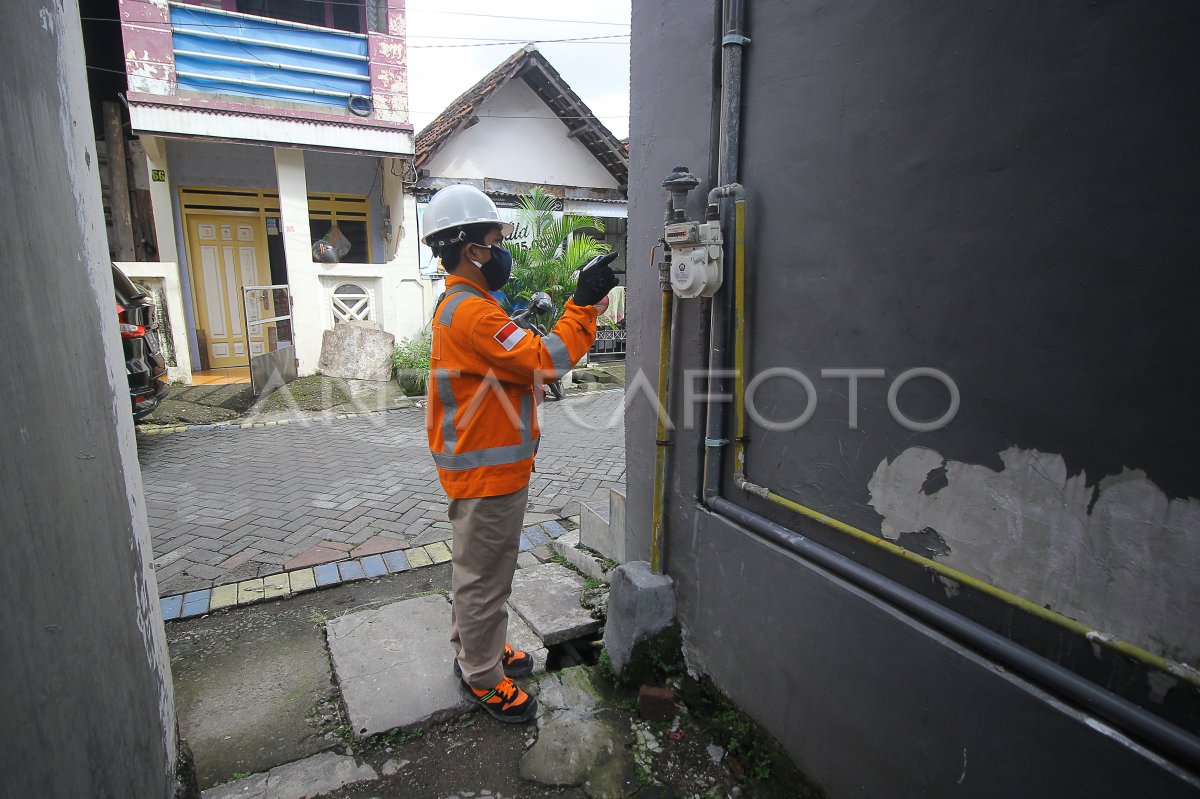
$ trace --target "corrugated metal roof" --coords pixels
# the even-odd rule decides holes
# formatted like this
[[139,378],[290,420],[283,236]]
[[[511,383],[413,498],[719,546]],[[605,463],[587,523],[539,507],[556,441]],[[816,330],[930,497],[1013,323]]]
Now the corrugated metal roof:
[[587,107],[534,45],[527,45],[504,61],[449,105],[417,135],[415,163],[419,170],[441,150],[452,136],[496,90],[515,78],[521,78],[563,122],[570,135],[578,139],[617,181],[623,191],[628,182],[628,150]]
[[365,153],[396,157],[411,155],[412,133],[395,127],[332,124],[323,120],[248,114],[218,110],[131,101],[129,105],[131,124],[135,132],[196,137],[207,139],[273,144],[288,144],[334,152]]

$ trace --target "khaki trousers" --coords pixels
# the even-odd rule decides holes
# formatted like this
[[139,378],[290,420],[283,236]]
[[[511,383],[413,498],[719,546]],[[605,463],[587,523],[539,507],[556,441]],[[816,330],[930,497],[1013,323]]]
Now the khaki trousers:
[[506,641],[508,621],[507,604],[515,571],[528,492],[527,485],[513,493],[500,496],[449,500],[449,519],[453,532],[453,561],[452,584],[453,595],[451,640],[464,680],[476,689],[493,689],[504,677],[501,659]]

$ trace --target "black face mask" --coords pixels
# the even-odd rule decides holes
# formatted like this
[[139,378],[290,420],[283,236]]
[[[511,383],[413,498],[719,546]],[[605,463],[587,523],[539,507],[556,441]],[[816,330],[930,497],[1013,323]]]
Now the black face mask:
[[511,253],[507,250],[497,245],[490,245],[491,259],[484,264],[470,259],[480,269],[491,291],[498,291],[507,283],[511,275],[513,261]]

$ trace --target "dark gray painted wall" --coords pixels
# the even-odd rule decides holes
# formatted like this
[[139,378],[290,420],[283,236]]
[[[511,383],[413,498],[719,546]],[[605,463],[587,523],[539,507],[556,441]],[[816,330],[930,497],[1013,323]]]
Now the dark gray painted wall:
[[[878,534],[882,526],[867,487],[880,464],[919,444],[954,460],[1000,468],[999,452],[1011,447],[1059,455],[1090,484],[1130,466],[1175,498],[1199,494],[1188,460],[1200,434],[1187,409],[1196,394],[1194,306],[1200,231],[1195,225],[1200,120],[1195,103],[1197,9],[1186,3],[1011,3],[1006,5],[751,3],[742,174],[750,199],[752,370],[784,365],[802,369],[817,385],[818,407],[811,423],[790,434],[752,432],[749,474],[786,495]],[[1146,795],[1195,795],[1144,753],[1088,726],[1064,706],[832,578],[696,507],[702,434],[681,429],[672,448],[666,563],[676,581],[691,660],[777,735],[801,765],[836,796],[1119,796],[1142,784]],[[717,7],[676,2],[634,2],[629,250],[644,253],[661,234],[662,180],[676,163],[686,164],[712,186],[713,78]],[[949,428],[915,435],[892,421],[885,401],[890,378],[916,365],[939,367],[955,378],[963,405]],[[648,553],[654,418],[649,404],[635,397],[626,418],[631,549]],[[657,354],[657,274],[630,258],[629,367],[653,377]],[[1075,666],[1091,648],[963,594],[960,607]],[[819,379],[821,368],[883,367],[889,379],[862,382],[858,432],[846,429],[846,382]],[[703,366],[700,305],[680,305],[675,386],[685,369]],[[748,501],[783,524],[888,572],[895,564],[822,528]],[[1149,705],[1146,674],[1105,659],[1090,675]],[[918,380],[900,398],[913,418],[934,418],[947,407],[944,390]],[[759,397],[768,416],[793,416],[805,402],[792,383],[768,383]],[[1165,603],[1170,612],[1196,615],[1198,596],[1184,593]],[[943,593],[923,575],[896,573],[897,579]],[[1189,568],[1152,550],[1150,566]],[[1012,486],[1016,513],[1038,510]],[[1031,563],[1048,554],[1031,547]]]
[[[885,380],[862,383],[862,432],[847,436],[845,381],[817,381],[821,400],[813,423],[791,436],[764,437],[753,458],[764,469],[787,448],[801,446],[813,456],[783,486],[807,500],[835,507],[853,524],[878,524],[864,490],[874,466],[913,440],[958,460],[1001,466],[996,452],[1012,445],[1065,455],[1069,471],[1087,470],[1089,481],[1139,467],[1172,497],[1197,496],[1200,483],[1188,453],[1200,447],[1200,426],[1189,421],[1200,378],[1191,367],[1200,351],[1193,315],[1200,288],[1200,228],[1194,224],[1200,165],[1192,143],[1200,138],[1200,106],[1178,100],[1200,92],[1200,58],[1190,36],[1200,29],[1200,8],[1189,2],[1007,3],[1000,7],[862,3],[837,7],[753,3],[756,42],[748,49],[744,181],[752,187],[757,248],[751,333],[757,352],[755,365],[798,364],[816,379],[821,367],[879,366],[893,375],[914,365],[941,367],[957,381],[964,401],[956,423],[936,434],[913,436],[887,418]],[[913,383],[903,405],[914,418],[935,418],[947,407],[943,389]],[[802,407],[804,396],[782,383],[767,401]],[[783,27],[787,43],[770,37]]]
[[172,795],[176,744],[169,666],[155,583],[123,361],[113,310],[113,293],[76,5],[47,0],[10,5],[0,35],[0,51],[5,52],[4,114],[0,116],[0,179],[7,189],[0,197],[0,211],[9,222],[4,266],[5,322],[0,328],[0,403],[5,417],[0,429],[0,504],[3,512],[4,557],[0,561],[3,606],[0,644],[0,795],[15,797],[166,797]]

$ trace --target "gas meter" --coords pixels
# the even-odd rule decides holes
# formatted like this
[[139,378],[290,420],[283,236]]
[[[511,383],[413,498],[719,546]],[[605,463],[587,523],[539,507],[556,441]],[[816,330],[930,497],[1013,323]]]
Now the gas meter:
[[719,221],[714,219],[704,222],[686,220],[686,195],[699,184],[699,180],[684,166],[677,166],[662,185],[670,194],[664,240],[670,251],[670,285],[675,294],[681,298],[712,297],[722,284],[723,243]]
[[670,279],[673,291],[681,298],[712,297],[721,286],[723,245],[719,221],[714,220],[707,222],[679,222],[666,225],[665,239],[672,252]]

